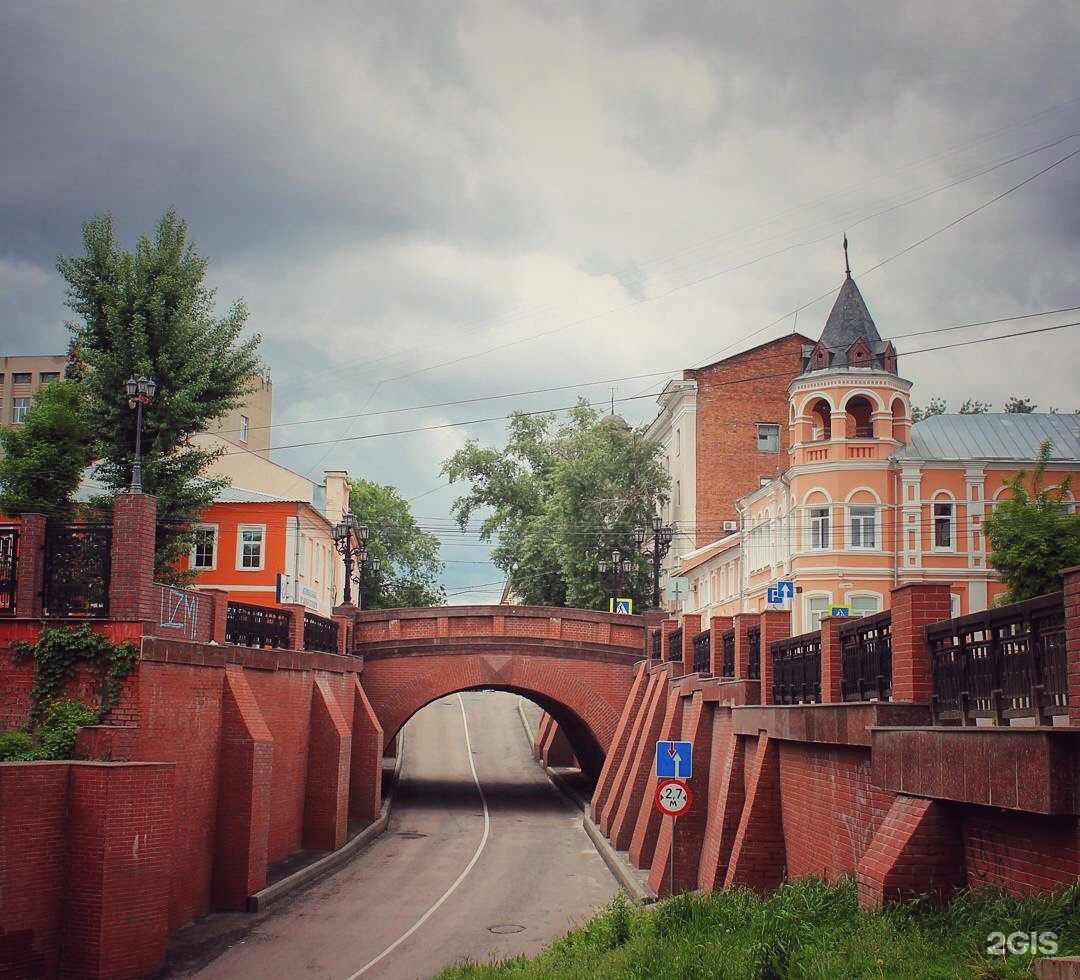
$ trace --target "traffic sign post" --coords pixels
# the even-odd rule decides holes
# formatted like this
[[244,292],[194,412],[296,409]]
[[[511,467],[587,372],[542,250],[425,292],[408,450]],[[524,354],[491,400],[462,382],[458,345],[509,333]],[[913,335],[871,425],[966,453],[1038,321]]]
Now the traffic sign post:
[[688,741],[657,741],[656,746],[656,776],[661,779],[669,778],[674,779],[688,779],[692,777],[692,743]]
[[686,783],[679,779],[663,779],[658,785],[655,799],[658,810],[672,818],[672,832],[670,849],[669,872],[669,893],[674,895],[674,876],[677,818],[689,809],[692,799],[689,787]]

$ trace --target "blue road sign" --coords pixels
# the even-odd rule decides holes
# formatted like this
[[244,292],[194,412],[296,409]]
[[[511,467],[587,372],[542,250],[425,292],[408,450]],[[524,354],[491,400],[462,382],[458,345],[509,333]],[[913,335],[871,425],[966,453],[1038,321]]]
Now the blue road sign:
[[829,613],[829,617],[850,617],[851,611],[850,606],[844,605],[831,605]]
[[783,595],[781,591],[778,587],[768,587],[767,592],[767,603],[771,605],[778,605],[783,603]]
[[633,606],[633,602],[631,598],[612,598],[609,602],[609,611],[618,614],[632,615]]
[[688,741],[657,741],[656,746],[656,774],[658,778],[690,779],[692,775],[692,743]]
[[777,586],[780,592],[781,596],[788,598],[794,598],[795,594],[795,588],[793,580],[779,580]]

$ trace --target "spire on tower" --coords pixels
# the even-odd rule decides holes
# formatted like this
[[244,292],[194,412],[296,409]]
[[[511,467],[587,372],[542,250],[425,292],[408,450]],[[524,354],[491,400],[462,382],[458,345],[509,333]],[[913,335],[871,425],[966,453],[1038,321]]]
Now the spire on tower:
[[848,242],[845,231],[843,238],[843,246],[845,261],[845,268],[846,278],[851,279],[851,273],[848,254]]

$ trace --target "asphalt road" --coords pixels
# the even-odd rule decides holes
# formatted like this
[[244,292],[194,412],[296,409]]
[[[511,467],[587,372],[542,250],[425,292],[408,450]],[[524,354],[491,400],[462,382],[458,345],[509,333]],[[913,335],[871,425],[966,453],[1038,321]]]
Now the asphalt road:
[[533,760],[517,708],[518,697],[496,691],[449,696],[427,707],[410,721],[405,734],[401,779],[388,830],[348,866],[268,913],[221,955],[193,973],[179,975],[215,978],[425,978],[464,958],[482,963],[523,953],[530,955],[590,916],[616,893],[618,886],[582,829],[581,814],[556,790]]

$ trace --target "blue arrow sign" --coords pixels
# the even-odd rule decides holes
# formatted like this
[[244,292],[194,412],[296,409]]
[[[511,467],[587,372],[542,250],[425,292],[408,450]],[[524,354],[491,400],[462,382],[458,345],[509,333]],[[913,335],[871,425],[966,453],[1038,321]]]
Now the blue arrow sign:
[[690,779],[692,775],[692,743],[688,741],[657,741],[656,746],[656,777],[661,778]]
[[793,580],[779,580],[777,586],[782,596],[789,598],[794,598],[795,594],[795,588]]

